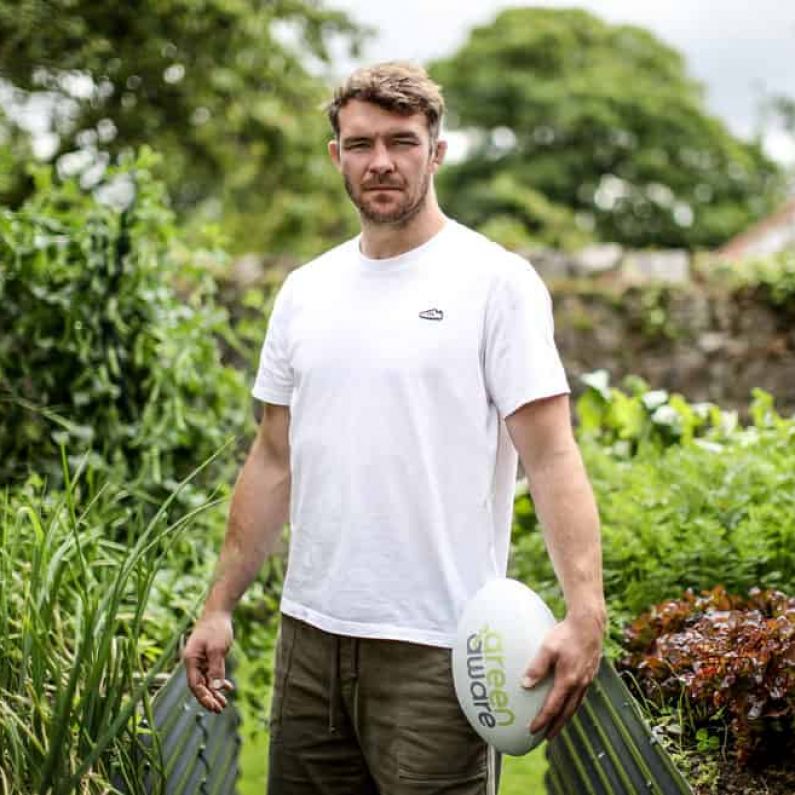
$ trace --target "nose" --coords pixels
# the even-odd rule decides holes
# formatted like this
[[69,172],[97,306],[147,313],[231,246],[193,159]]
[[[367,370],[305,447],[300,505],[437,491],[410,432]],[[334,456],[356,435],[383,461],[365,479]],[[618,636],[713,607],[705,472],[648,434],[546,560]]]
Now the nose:
[[379,174],[387,173],[394,170],[394,165],[387,146],[382,141],[377,140],[373,146],[372,155],[368,168],[372,172]]

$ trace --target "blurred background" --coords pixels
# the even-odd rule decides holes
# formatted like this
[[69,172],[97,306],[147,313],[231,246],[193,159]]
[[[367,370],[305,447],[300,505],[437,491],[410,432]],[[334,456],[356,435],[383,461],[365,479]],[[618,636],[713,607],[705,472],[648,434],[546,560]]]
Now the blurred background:
[[[180,676],[178,648],[204,600],[225,528],[228,497],[256,427],[249,392],[275,295],[288,271],[359,231],[356,216],[326,153],[330,131],[323,109],[334,85],[356,65],[400,58],[423,63],[445,91],[450,156],[436,180],[444,211],[530,259],[551,288],[557,339],[574,392],[574,423],[602,515],[609,660],[620,661],[629,648],[645,673],[669,669],[638,651],[638,636],[648,641],[661,603],[674,624],[697,610],[738,608],[753,587],[747,659],[789,661],[789,674],[766,679],[692,663],[716,678],[638,703],[698,795],[795,792],[791,722],[795,717],[795,603],[769,589],[795,594],[795,227],[795,6],[775,0],[582,1],[575,7],[559,2],[300,0],[0,0],[0,795],[96,793],[149,791],[144,783],[140,743],[155,720],[151,699],[166,679]],[[241,795],[264,792],[273,653],[288,537],[285,527],[281,547],[241,601],[235,623],[240,748],[229,738]],[[531,584],[561,616],[564,606],[526,485],[518,478],[509,574]],[[195,731],[167,761],[204,791],[211,769],[206,724],[189,722]],[[543,749],[505,763],[502,795],[542,792],[547,763]],[[718,589],[698,602],[684,591]]]
[[793,127],[795,12],[786,4],[763,0],[751,10],[740,0],[722,3],[718,14],[707,2],[669,2],[664,7],[626,2],[584,2],[577,10],[558,3],[455,2],[376,4],[361,1],[268,3],[179,0],[161,8],[150,3],[108,4],[19,0],[0,5],[0,201],[14,208],[34,189],[28,165],[51,162],[61,176],[78,176],[83,187],[101,184],[105,167],[123,151],[147,145],[163,156],[158,169],[181,222],[198,234],[206,223],[220,225],[232,250],[309,257],[356,229],[324,150],[328,129],[320,107],[335,81],[359,63],[405,58],[425,64],[444,89],[449,109],[446,132],[452,142],[450,162],[438,181],[447,212],[516,248],[539,243],[572,248],[596,240],[648,247],[715,248],[777,208],[787,196],[787,174],[795,159]]

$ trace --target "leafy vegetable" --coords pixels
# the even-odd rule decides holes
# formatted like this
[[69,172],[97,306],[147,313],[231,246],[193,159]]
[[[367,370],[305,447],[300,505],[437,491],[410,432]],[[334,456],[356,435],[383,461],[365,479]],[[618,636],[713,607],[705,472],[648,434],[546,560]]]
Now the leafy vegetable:
[[[728,594],[722,586],[716,587],[697,596],[689,589],[682,598],[660,603],[627,626],[625,637],[627,652],[618,663],[621,668],[632,671],[645,696],[660,705],[678,703],[684,694],[701,722],[720,720],[726,723],[737,760],[745,764],[753,758],[770,734],[790,734],[795,726],[795,599],[775,590],[751,589],[747,598]],[[696,733],[696,741],[710,743],[702,726]]]

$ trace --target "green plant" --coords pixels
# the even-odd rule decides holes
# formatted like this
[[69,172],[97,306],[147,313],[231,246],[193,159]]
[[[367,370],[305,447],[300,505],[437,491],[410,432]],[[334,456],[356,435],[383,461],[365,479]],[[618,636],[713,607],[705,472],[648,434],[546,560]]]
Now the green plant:
[[671,317],[670,306],[673,288],[669,285],[657,284],[652,283],[641,287],[629,287],[625,295],[631,300],[637,300],[639,304],[638,324],[643,335],[652,339],[664,339],[673,340],[680,336],[680,331],[676,326]]
[[[158,577],[172,560],[181,536],[214,501],[200,505],[172,520],[169,516],[184,482],[147,518],[136,495],[110,483],[94,490],[85,474],[71,474],[63,454],[63,491],[46,491],[40,478],[31,476],[22,487],[4,492],[0,501],[0,617],[4,629],[0,641],[0,789],[4,795],[107,793],[113,773],[119,775],[132,793],[142,792],[140,745],[133,738],[152,720],[150,691],[160,672],[175,662],[177,642],[192,613],[149,613],[152,596],[158,589]],[[192,603],[196,604],[206,583],[206,577],[193,579]],[[113,528],[123,529],[130,543],[114,540]],[[148,757],[157,766],[157,742]]]
[[[57,184],[50,170],[36,171],[37,192],[19,211],[0,210],[0,298],[7,309],[0,318],[0,479],[9,483],[0,505],[0,618],[9,629],[0,639],[0,793],[107,792],[113,771],[124,779],[132,793],[140,791],[141,750],[133,738],[151,718],[150,689],[162,669],[175,663],[174,647],[194,616],[209,583],[225,519],[223,503],[231,484],[237,449],[230,444],[246,427],[251,402],[242,371],[253,371],[275,290],[249,295],[243,316],[232,321],[220,304],[213,273],[225,266],[225,255],[208,235],[209,250],[191,250],[177,232],[161,186],[150,175],[158,157],[144,149],[139,156],[108,172],[106,182],[91,194],[70,180]],[[262,707],[257,689],[269,686],[267,654],[283,576],[283,559],[276,557],[242,601],[236,619],[236,653],[248,659],[250,688],[242,688],[241,707],[249,715]],[[225,363],[234,354],[239,370]]]
[[[758,424],[729,430],[721,422],[686,442],[684,434],[676,438],[659,435],[645,409],[639,438],[619,439],[614,416],[604,412],[605,424],[579,428],[580,445],[599,508],[601,521],[605,587],[610,623],[608,650],[612,656],[620,655],[623,626],[650,605],[676,596],[687,588],[708,589],[720,584],[738,593],[757,586],[795,593],[795,422],[777,416],[766,393],[758,392],[751,407]],[[561,615],[564,606],[526,483],[516,493],[510,565],[511,574],[533,586]]]
[[[737,429],[738,413],[723,411],[713,403],[688,403],[683,396],[663,390],[649,390],[648,383],[636,376],[629,376],[623,380],[624,390],[610,386],[608,371],[598,370],[580,377],[586,388],[576,402],[579,438],[584,442],[595,441],[607,448],[616,456],[626,458],[635,454],[643,447],[663,448],[675,444],[689,443],[697,439],[700,445],[713,449]],[[751,412],[774,412],[772,397],[760,390],[754,390]]]
[[[288,3],[239,0],[207,3],[203,0],[178,0],[166,3],[112,3],[98,13],[95,0],[1,0],[0,5],[0,72],[7,90],[29,92],[67,110],[53,127],[55,150],[47,158],[53,163],[68,152],[71,168],[81,168],[85,181],[95,180],[104,162],[148,143],[164,154],[158,167],[175,205],[188,223],[186,234],[220,218],[237,251],[290,251],[313,256],[354,228],[356,215],[345,200],[344,188],[326,154],[328,124],[319,108],[329,89],[321,74],[341,45],[355,51],[367,35],[345,15],[314,0],[292,0]],[[36,136],[0,115],[0,203],[16,206],[30,188],[20,165]],[[10,159],[7,179],[3,160]],[[11,150],[3,158],[3,143]]]
[[755,291],[771,305],[790,312],[795,311],[795,248],[791,247],[777,253],[765,256],[751,256],[737,261],[722,259],[718,260],[713,256],[703,256],[695,260],[699,277],[708,284],[726,287],[733,291]]
[[706,752],[713,752],[719,749],[721,742],[718,736],[710,733],[708,729],[703,727],[696,730],[695,737],[698,751],[703,753]]
[[[73,456],[72,465],[88,452],[92,470],[140,484],[147,493],[158,487],[165,492],[244,427],[250,400],[241,373],[223,364],[218,339],[231,337],[226,313],[214,303],[214,282],[188,261],[174,257],[176,235],[162,186],[150,177],[157,156],[145,148],[137,159],[109,172],[107,183],[93,193],[83,191],[75,181],[55,182],[49,170],[36,171],[37,191],[19,211],[0,210],[0,301],[5,309],[0,317],[0,403],[4,418],[0,431],[0,480],[22,482],[30,471],[59,478],[58,446],[64,444]],[[182,494],[182,500],[202,501],[195,488],[232,476],[228,458],[210,468]]]

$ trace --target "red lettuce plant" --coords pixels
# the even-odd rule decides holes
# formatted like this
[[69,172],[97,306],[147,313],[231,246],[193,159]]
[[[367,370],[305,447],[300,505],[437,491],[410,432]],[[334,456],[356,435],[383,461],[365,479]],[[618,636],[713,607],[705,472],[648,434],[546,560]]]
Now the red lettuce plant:
[[795,725],[795,599],[775,590],[752,589],[747,598],[728,594],[721,585],[696,597],[689,589],[681,599],[660,603],[626,627],[624,644],[627,652],[618,664],[619,668],[632,671],[644,695],[655,703],[677,706],[684,695],[698,721],[725,721],[736,759],[742,764],[748,763],[771,734],[785,740],[791,739]]

